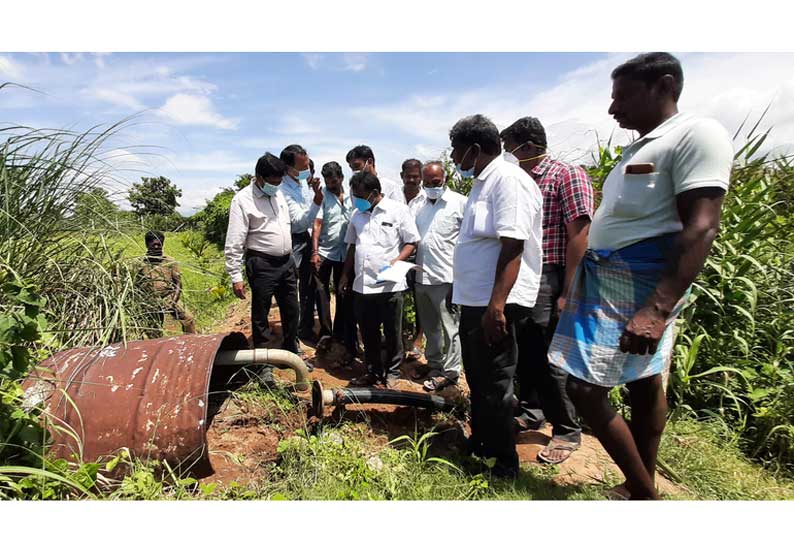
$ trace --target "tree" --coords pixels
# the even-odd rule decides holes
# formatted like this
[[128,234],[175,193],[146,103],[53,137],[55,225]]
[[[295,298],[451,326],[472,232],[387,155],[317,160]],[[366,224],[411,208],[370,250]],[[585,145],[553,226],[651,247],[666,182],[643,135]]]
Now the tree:
[[173,214],[178,204],[177,198],[182,197],[182,191],[167,178],[161,176],[157,177],[141,177],[141,183],[134,183],[129,191],[128,199],[138,216],[157,215],[168,216]]
[[239,174],[237,179],[234,184],[236,189],[240,190],[244,188],[250,184],[253,180],[254,176],[249,173]]
[[83,226],[112,221],[118,212],[117,206],[109,199],[109,195],[107,191],[100,187],[93,187],[91,190],[77,195],[75,204],[74,217],[76,223]]

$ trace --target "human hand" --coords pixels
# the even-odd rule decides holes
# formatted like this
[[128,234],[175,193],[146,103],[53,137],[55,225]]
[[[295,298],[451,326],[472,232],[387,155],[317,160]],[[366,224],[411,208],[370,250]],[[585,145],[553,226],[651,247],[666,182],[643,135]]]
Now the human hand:
[[558,314],[562,313],[566,305],[566,295],[564,294],[557,299],[557,308]]
[[350,290],[350,286],[349,281],[347,274],[342,274],[342,275],[338,284],[339,292],[343,297],[348,294]]
[[655,353],[666,326],[666,318],[656,307],[646,306],[636,312],[628,322],[619,340],[619,345],[622,352],[642,355]]
[[507,327],[506,318],[502,309],[489,305],[481,320],[482,325],[486,342],[490,345],[495,345],[501,342],[507,335]]
[[319,272],[321,264],[321,259],[318,253],[314,252],[310,258],[310,262],[313,266],[315,270],[315,271]]
[[246,291],[245,284],[243,281],[233,283],[233,291],[236,297],[241,299],[245,299],[246,295]]
[[310,187],[314,192],[314,198],[313,200],[315,204],[320,205],[324,199],[324,195],[322,190],[320,186],[320,179],[315,177],[309,180],[308,183]]

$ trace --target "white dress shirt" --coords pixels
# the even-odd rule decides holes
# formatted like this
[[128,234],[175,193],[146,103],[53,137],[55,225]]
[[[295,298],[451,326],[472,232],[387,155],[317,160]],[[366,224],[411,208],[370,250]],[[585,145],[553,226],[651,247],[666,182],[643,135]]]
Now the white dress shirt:
[[416,217],[417,213],[427,200],[426,194],[423,188],[420,187],[419,193],[412,199],[408,202],[403,189],[402,191],[403,197],[403,201],[408,207],[414,217]]
[[453,303],[468,306],[483,307],[488,305],[495,281],[496,267],[501,248],[500,237],[506,237],[525,241],[519,273],[506,302],[532,308],[537,296],[542,268],[542,195],[535,181],[519,167],[506,161],[500,156],[490,162],[474,181],[465,209],[464,216],[454,256],[454,276]]
[[312,226],[320,207],[313,202],[314,193],[306,181],[297,181],[288,175],[284,175],[278,191],[282,192],[288,205],[291,222],[291,229],[292,233],[311,232]]
[[466,197],[447,188],[435,203],[426,198],[424,204],[416,210],[416,224],[421,239],[417,248],[416,263],[423,269],[417,271],[417,282],[426,285],[448,284],[453,282],[453,257],[464,213],[466,202]]
[[365,212],[354,211],[346,232],[345,243],[355,244],[355,280],[353,284],[353,290],[358,293],[367,294],[402,291],[407,289],[407,283],[404,277],[400,282],[376,282],[376,276],[383,267],[390,265],[391,261],[398,257],[403,246],[408,243],[417,243],[420,239],[414,220],[407,206],[402,203],[383,197],[373,210]]
[[227,271],[233,283],[243,281],[241,265],[245,249],[249,249],[275,256],[282,256],[292,253],[292,244],[289,209],[286,199],[280,190],[272,197],[260,195],[253,182],[233,196],[230,207],[229,220],[224,251]]

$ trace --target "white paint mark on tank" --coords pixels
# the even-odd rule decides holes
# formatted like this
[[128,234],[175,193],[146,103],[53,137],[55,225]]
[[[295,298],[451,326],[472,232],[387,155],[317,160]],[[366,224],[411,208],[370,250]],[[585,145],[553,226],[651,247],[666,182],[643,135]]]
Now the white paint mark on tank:
[[111,388],[111,392],[114,393],[118,390],[120,386],[118,385],[113,385]]
[[120,349],[120,347],[109,346],[104,347],[98,354],[98,357],[115,357],[117,353]]
[[160,370],[159,372],[159,367],[155,372],[151,381],[152,384],[154,384],[159,376]]
[[132,372],[132,378],[134,379],[139,372],[143,370],[143,368],[141,367],[137,368]]

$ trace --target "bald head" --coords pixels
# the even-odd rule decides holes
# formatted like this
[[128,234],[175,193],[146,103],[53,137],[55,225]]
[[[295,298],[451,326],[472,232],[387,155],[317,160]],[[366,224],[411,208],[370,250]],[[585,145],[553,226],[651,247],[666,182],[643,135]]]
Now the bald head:
[[422,175],[423,185],[425,188],[430,187],[435,187],[444,186],[446,179],[446,174],[443,165],[440,161],[432,161],[425,164],[422,169]]

